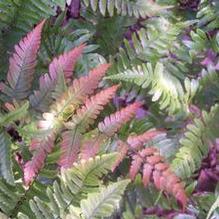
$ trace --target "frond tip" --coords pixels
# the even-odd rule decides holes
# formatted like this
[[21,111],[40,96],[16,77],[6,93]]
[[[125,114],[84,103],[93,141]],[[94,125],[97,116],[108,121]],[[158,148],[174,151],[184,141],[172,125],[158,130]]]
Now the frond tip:
[[107,135],[107,136],[111,136],[115,133],[120,129],[122,125],[129,121],[136,113],[142,104],[143,103],[137,102],[128,106],[105,118],[103,122],[99,123],[98,127],[100,131]]
[[9,61],[9,70],[7,76],[7,81],[9,86],[3,84],[2,87],[3,87],[2,91],[10,97],[17,99],[24,99],[30,94],[30,90],[32,86],[32,82],[34,77],[34,73],[35,67],[37,63],[37,54],[40,46],[42,29],[45,22],[45,19],[39,24],[30,32],[14,47],[15,51]]
[[73,70],[76,63],[83,51],[85,46],[84,44],[74,48],[68,52],[65,53],[56,58],[55,57],[49,66],[49,69],[50,75],[53,75],[53,78],[61,73],[63,73],[66,79],[72,76]]

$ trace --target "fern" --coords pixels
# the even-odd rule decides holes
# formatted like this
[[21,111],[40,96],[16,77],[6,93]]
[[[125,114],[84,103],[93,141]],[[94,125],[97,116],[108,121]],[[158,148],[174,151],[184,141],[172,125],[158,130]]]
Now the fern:
[[98,124],[98,128],[97,132],[99,133],[93,135],[93,139],[91,140],[85,140],[82,144],[82,149],[80,155],[82,159],[88,159],[89,157],[93,157],[100,151],[101,147],[108,139],[109,138],[116,134],[116,132],[120,130],[123,125],[128,122],[136,115],[137,111],[141,105],[141,103],[140,102],[136,102],[125,107],[113,114],[107,117],[105,117],[104,121],[103,121]]
[[[218,83],[219,78],[218,75],[218,71],[214,69],[214,68],[210,66],[207,70],[205,69],[204,68],[201,72],[201,75],[198,81],[199,84],[199,88],[196,94],[197,98],[201,101],[198,103],[202,105],[207,102],[211,104],[213,104],[218,101],[218,88],[219,90]],[[211,96],[211,99],[208,98],[208,96]]]
[[218,28],[218,8],[219,6],[217,1],[210,1],[210,2],[206,0],[202,0],[200,3],[199,10],[197,14],[197,18],[199,19],[198,26],[201,27],[205,28],[207,30],[213,30]]
[[170,114],[174,114],[181,111],[181,112],[187,113],[188,109],[188,105],[195,93],[196,92],[198,83],[195,80],[191,81],[187,78],[184,83],[185,83],[185,87],[183,87],[178,79],[170,74],[164,67],[162,63],[157,63],[154,71],[152,66],[149,62],[148,64],[144,64],[140,66],[134,67],[131,69],[119,74],[106,77],[106,79],[127,81],[132,82],[143,88],[147,89],[149,94],[152,95],[152,101],[158,101],[161,110],[166,110]]
[[105,118],[104,121],[98,124],[98,127],[100,131],[109,136],[111,136],[115,133],[120,129],[122,125],[129,121],[136,113],[137,109],[141,106],[141,103],[137,103],[137,102],[135,103],[130,105],[125,108],[122,109],[114,114],[110,115],[110,116]]
[[203,111],[201,118],[195,118],[193,124],[187,125],[187,130],[184,134],[184,137],[180,141],[181,147],[176,155],[176,157],[172,163],[172,167],[179,177],[183,178],[189,178],[200,166],[202,159],[207,156],[209,150],[208,146],[211,140],[212,140],[219,135],[215,131],[218,124],[218,109],[219,111],[218,105],[214,105],[209,112]]
[[65,1],[61,0],[53,1],[49,0],[43,1],[45,0],[6,0],[5,2],[1,1],[0,6],[0,30],[1,28],[0,41],[1,53],[2,57],[0,63],[1,68],[1,72],[6,72],[7,70],[6,66],[9,54],[8,51],[12,52],[11,51],[14,44],[18,43],[19,39],[29,31],[38,23],[42,20],[50,17],[56,15],[57,7],[61,6],[63,11],[65,7]]
[[98,156],[92,159],[85,161],[82,160],[80,163],[76,164],[71,168],[66,170],[62,170],[60,178],[61,182],[59,186],[58,182],[54,182],[53,187],[47,189],[47,194],[50,200],[48,204],[43,204],[41,200],[36,197],[30,201],[30,206],[37,218],[48,218],[52,218],[67,217],[69,208],[76,207],[82,200],[86,198],[88,193],[91,194],[95,191],[98,191],[99,182],[99,178],[104,175],[110,170],[112,165],[115,160],[116,154],[108,154],[106,155]]
[[5,132],[1,131],[0,134],[0,142],[1,148],[0,153],[1,159],[0,163],[1,167],[1,173],[4,178],[10,183],[13,183],[14,181],[13,175],[11,167],[10,147],[11,144],[9,136]]
[[93,124],[98,115],[103,108],[103,106],[107,104],[112,97],[113,97],[115,93],[118,88],[118,86],[113,86],[111,87],[106,89],[97,94],[90,99],[86,100],[85,105],[77,111],[77,115],[74,120],[73,120],[71,125],[74,127],[75,126],[77,127],[80,123],[80,127],[79,128],[81,132],[84,132],[89,126],[89,125]]
[[[44,201],[47,197],[45,195],[46,190],[46,186],[38,182],[34,182],[34,183],[29,189],[25,189],[23,188],[21,183],[17,182],[12,186],[8,184],[3,180],[0,180],[1,189],[0,192],[1,197],[0,200],[1,211],[3,212],[11,218],[15,218],[19,212],[23,214],[28,215],[29,218],[34,218],[34,215],[29,206],[29,200],[31,200],[34,196],[35,195],[40,195]],[[11,204],[6,204],[9,203]]]
[[[216,205],[217,184],[218,172],[217,167],[218,145],[213,143],[218,138],[218,53],[219,49],[218,32],[218,1],[166,0],[162,1],[122,0],[55,0],[5,0],[0,3],[0,45],[1,49],[0,106],[0,217],[28,219],[29,218],[55,219],[62,218],[70,219],[103,218],[170,218],[191,217],[203,219],[210,216]],[[6,64],[10,55],[8,68]]]
[[7,132],[6,126],[7,126],[13,122],[23,117],[24,117],[27,112],[28,106],[29,106],[28,103],[27,103],[22,106],[22,107],[17,109],[12,106],[11,107],[13,108],[12,111],[5,115],[1,115],[0,113],[0,146],[1,144],[0,151],[1,160],[0,163],[0,171],[1,175],[8,183],[13,185],[14,183],[14,178],[12,168],[11,151],[11,147],[12,143],[9,135]]
[[7,81],[9,85],[10,86],[4,85],[2,85],[3,87],[2,91],[6,94],[13,99],[13,98],[20,99],[24,99],[29,95],[32,84],[32,83],[34,76],[34,69],[36,65],[36,63],[37,53],[40,46],[41,36],[41,32],[45,21],[43,21],[31,32],[22,40],[20,42],[16,47],[15,45],[15,52],[11,58],[10,61],[9,70],[7,76]]
[[[39,78],[40,89],[39,91],[35,91],[33,95],[30,96],[30,102],[32,106],[36,109],[39,109],[43,111],[48,110],[48,105],[51,104],[51,94],[54,93],[55,89],[57,89],[57,85],[59,80],[62,76],[63,73],[66,79],[71,76],[76,61],[82,52],[84,46],[80,46],[73,49],[69,52],[64,55],[62,55],[56,59],[56,58],[52,61],[49,67],[49,74],[42,75],[40,79]],[[58,93],[56,90],[56,95],[57,97]],[[59,93],[63,92],[62,89]]]
[[129,180],[123,180],[108,186],[105,188],[101,188],[99,193],[91,194],[90,194],[86,200],[81,200],[81,205],[82,213],[86,219],[91,218],[97,218],[101,216],[104,217],[110,216],[113,212],[116,205],[121,198],[121,196],[129,182]]
[[[26,186],[30,186],[43,168],[47,157],[55,147],[57,139],[61,140],[61,156],[58,163],[63,167],[68,168],[77,160],[79,155],[83,138],[82,134],[93,124],[98,115],[114,96],[118,86],[113,86],[105,89],[93,95],[94,92],[109,66],[108,64],[103,64],[91,70],[88,75],[83,76],[78,79],[73,80],[71,76],[78,57],[82,53],[83,45],[73,49],[70,51],[61,55],[53,60],[49,66],[49,74],[42,75],[39,80],[40,90],[36,91],[30,97],[31,106],[38,111],[43,111],[42,116],[37,122],[37,126],[36,135],[30,139],[30,151],[33,155],[31,159],[21,166],[24,173],[24,181]],[[21,71],[23,67],[16,63],[11,64],[11,69],[8,74],[8,82],[11,88],[2,83],[2,91],[8,95],[10,100],[15,97],[20,101],[29,96],[31,83],[26,86],[18,77],[24,78],[27,82],[32,82],[36,56],[39,47],[41,31],[44,23],[44,20],[31,32],[27,36],[19,45],[23,49],[16,47],[16,52],[22,51],[21,59],[24,63],[25,72]],[[140,105],[136,104],[134,108],[124,112],[115,114],[125,121],[129,121],[134,116],[135,112]],[[118,120],[112,128],[112,134],[119,130],[124,122]],[[30,57],[26,61],[24,57],[30,53]],[[13,64],[18,67],[19,72],[15,71]],[[15,57],[19,55],[15,54],[12,59],[16,61]],[[9,92],[14,88],[13,95]],[[14,81],[16,85],[10,85]],[[111,126],[114,125],[111,120]],[[62,139],[58,138],[62,135]],[[44,111],[48,108],[47,112]]]
[[98,10],[104,17],[108,14],[112,17],[115,13],[124,16],[128,15],[129,17],[134,16],[138,18],[142,17],[143,18],[147,17],[148,16],[152,16],[158,13],[162,10],[169,8],[170,7],[160,6],[151,0],[143,1],[139,0],[135,2],[124,0],[115,0],[111,1],[97,0],[83,0],[83,2],[86,7],[90,6],[91,8],[94,12]]
[[8,1],[1,2],[0,9],[1,9],[0,18],[2,24],[4,28],[10,28],[11,30],[19,32],[24,33],[28,31],[32,28],[33,24],[37,23],[44,18],[47,18],[52,15],[55,15],[55,11],[57,6],[62,6],[63,9],[64,1],[60,0],[55,2],[47,0],[48,1],[41,1],[43,0],[37,1],[32,0],[30,1],[23,1],[17,0],[19,1],[6,0]]
[[[182,43],[182,34],[184,30],[194,23],[194,21],[173,23],[169,20],[161,17],[151,19],[146,22],[145,27],[133,33],[130,40],[124,39],[123,46],[119,48],[119,52],[111,59],[115,64],[110,72],[111,74],[115,74],[130,69],[134,66],[141,65],[142,61],[145,62],[150,62],[154,65],[158,62],[162,62],[168,72],[175,76],[179,78],[185,78],[185,75],[188,71],[188,65],[192,60],[185,47]],[[170,56],[174,53],[174,57]],[[186,66],[184,62],[188,63]]]
[[[151,146],[143,148],[143,145],[160,133],[156,131],[149,131],[141,135],[133,137],[134,138],[129,139],[125,142],[120,141],[118,151],[121,151],[112,169],[114,170],[121,162],[130,150],[131,157],[132,161],[129,171],[129,176],[133,181],[141,170],[142,174],[142,181],[145,187],[153,178],[153,182],[156,188],[157,188],[173,195],[181,204],[184,210],[186,206],[187,202],[187,198],[185,192],[184,187],[180,180],[175,174],[175,173],[171,171],[170,166],[164,161],[164,157],[160,155],[156,147]],[[165,179],[168,178],[168,180]]]

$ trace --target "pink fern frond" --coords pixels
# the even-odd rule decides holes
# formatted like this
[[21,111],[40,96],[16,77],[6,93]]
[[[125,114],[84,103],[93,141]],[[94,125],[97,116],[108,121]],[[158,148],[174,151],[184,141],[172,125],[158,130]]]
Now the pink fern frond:
[[62,73],[66,79],[72,73],[76,62],[82,53],[84,48],[84,45],[80,45],[82,46],[76,47],[70,51],[63,54],[53,60],[49,66],[49,73],[47,74],[42,75],[39,80],[39,90],[35,91],[34,92],[30,97],[30,102],[33,108],[34,108],[43,112],[48,111],[49,107],[49,106],[52,102],[52,93],[57,87],[58,80],[62,77]]
[[35,150],[33,156],[31,160],[26,163],[25,163],[23,171],[24,171],[24,181],[25,185],[29,185],[38,175],[41,169],[43,168],[47,154],[51,152],[53,148],[55,135],[51,134],[51,135],[42,140],[33,140],[32,143],[31,149],[33,149]]
[[115,95],[117,88],[118,90],[118,85],[116,85],[109,88],[107,88],[98,93],[94,96],[93,96],[89,99],[86,100],[84,106],[77,110],[76,115],[73,119],[72,122],[74,126],[80,126],[80,128],[81,132],[85,131],[95,120],[100,112],[102,111],[104,106],[109,103],[109,102],[113,97]]
[[118,147],[117,152],[118,150],[118,155],[114,164],[113,165],[111,170],[112,170],[113,173],[115,170],[124,159],[128,152],[128,146],[125,142],[121,141],[118,142]]
[[86,160],[95,156],[99,151],[101,145],[104,141],[105,140],[105,136],[101,135],[100,135],[94,139],[90,140],[86,140],[82,145],[81,154],[80,152],[80,157],[81,159],[85,159]]
[[153,166],[147,163],[145,163],[143,167],[143,174],[142,181],[145,187],[149,184],[151,176],[153,170]]
[[80,149],[81,139],[81,133],[76,130],[70,130],[62,133],[61,152],[61,156],[59,162],[58,162],[61,167],[66,168],[70,168],[76,160],[77,160]]
[[29,97],[30,101],[30,103],[33,108],[42,112],[48,111],[50,105],[52,101],[51,94],[52,91],[55,87],[57,81],[57,77],[54,77],[49,74],[45,74],[41,76],[39,80],[39,90],[34,91],[34,93]]
[[144,186],[147,186],[150,180],[153,181],[154,184],[156,188],[163,191],[173,195],[182,205],[184,210],[187,202],[187,199],[183,185],[179,178],[171,171],[170,166],[166,163],[165,162],[164,158],[162,157],[157,149],[153,147],[149,147],[144,149],[140,152],[141,158],[142,156],[144,160],[143,175],[143,179],[142,179]]
[[129,172],[129,173],[131,180],[134,180],[136,176],[140,170],[142,163],[143,165],[143,160],[141,156],[138,155],[140,154],[135,154],[137,155],[133,155],[132,158],[131,166]]
[[[155,185],[156,188],[172,195],[177,199],[182,206],[184,211],[187,203],[187,198],[183,184],[180,179],[170,168],[169,164],[166,163],[164,159],[160,154],[157,148],[153,147],[147,147],[137,152],[136,153],[133,149],[131,150],[133,154],[131,156],[132,160],[129,172],[130,173],[130,177],[133,181],[138,173],[142,173],[142,181],[145,187],[151,182]],[[140,167],[143,166],[143,168]]]
[[55,114],[62,115],[69,114],[73,113],[75,109],[87,99],[89,95],[91,95],[97,87],[100,81],[106,72],[107,70],[110,65],[108,64],[103,64],[101,65],[100,65],[96,68],[90,71],[88,75],[74,80],[72,84],[69,88],[55,103],[52,107],[51,107]]
[[142,146],[146,143],[152,140],[157,136],[161,134],[164,134],[164,132],[159,130],[150,130],[152,131],[148,131],[140,135],[136,136],[129,136],[127,140],[128,144],[133,148],[138,148]]
[[108,136],[112,136],[115,133],[121,128],[123,124],[127,123],[130,119],[134,117],[137,111],[140,107],[143,104],[139,102],[136,102],[122,109],[111,115],[106,117],[103,122],[99,123],[98,126],[99,130]]
[[66,78],[67,78],[71,77],[76,63],[83,51],[85,46],[84,44],[74,48],[68,52],[65,53],[56,58],[53,59],[49,66],[49,72],[51,76],[56,77],[61,73],[63,73],[65,77]]
[[6,86],[3,87],[3,92],[10,96],[12,97],[10,98],[22,99],[26,98],[30,93],[30,90],[32,86],[32,82],[34,78],[34,73],[35,67],[37,63],[37,54],[40,46],[42,29],[45,22],[45,20],[44,20],[39,24],[30,32],[14,47],[15,51],[12,56],[9,60],[9,70],[7,76],[7,81],[9,85],[10,88],[6,89]]
[[85,100],[88,96],[89,95],[91,95],[97,87],[100,81],[103,77],[110,66],[110,64],[102,64],[97,67],[91,70],[87,76],[84,76],[78,79],[75,79],[72,84],[70,88],[70,92],[76,97],[74,97],[75,101],[79,101],[80,102]]

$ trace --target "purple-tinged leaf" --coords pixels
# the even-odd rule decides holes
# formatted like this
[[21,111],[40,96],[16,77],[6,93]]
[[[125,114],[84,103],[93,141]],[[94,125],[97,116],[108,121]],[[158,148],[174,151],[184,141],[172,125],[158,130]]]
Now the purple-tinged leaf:
[[24,99],[29,96],[32,85],[32,82],[34,78],[34,73],[35,67],[37,63],[37,54],[40,46],[42,29],[45,22],[45,19],[39,24],[25,37],[14,47],[15,51],[9,61],[9,70],[7,76],[7,81],[8,85],[5,84],[0,87],[2,87],[1,91],[11,98],[20,99],[18,100]]

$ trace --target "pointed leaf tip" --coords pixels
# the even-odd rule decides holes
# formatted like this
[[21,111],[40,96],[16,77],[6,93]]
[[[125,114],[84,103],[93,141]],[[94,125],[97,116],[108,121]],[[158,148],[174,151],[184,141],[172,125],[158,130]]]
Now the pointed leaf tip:
[[43,20],[30,32],[22,39],[20,41],[14,48],[14,54],[10,57],[9,62],[9,68],[7,76],[7,85],[2,86],[2,91],[7,95],[12,98],[19,99],[25,99],[29,95],[32,86],[32,82],[34,78],[35,67],[37,63],[37,56],[41,41],[41,34],[42,30],[45,20]]
[[76,47],[67,52],[66,52],[59,56],[54,58],[52,62],[50,63],[49,68],[49,72],[53,77],[57,77],[58,75],[63,73],[65,77],[66,78],[67,78],[71,77],[76,63],[83,51],[85,47],[85,44],[81,44],[80,46]]

